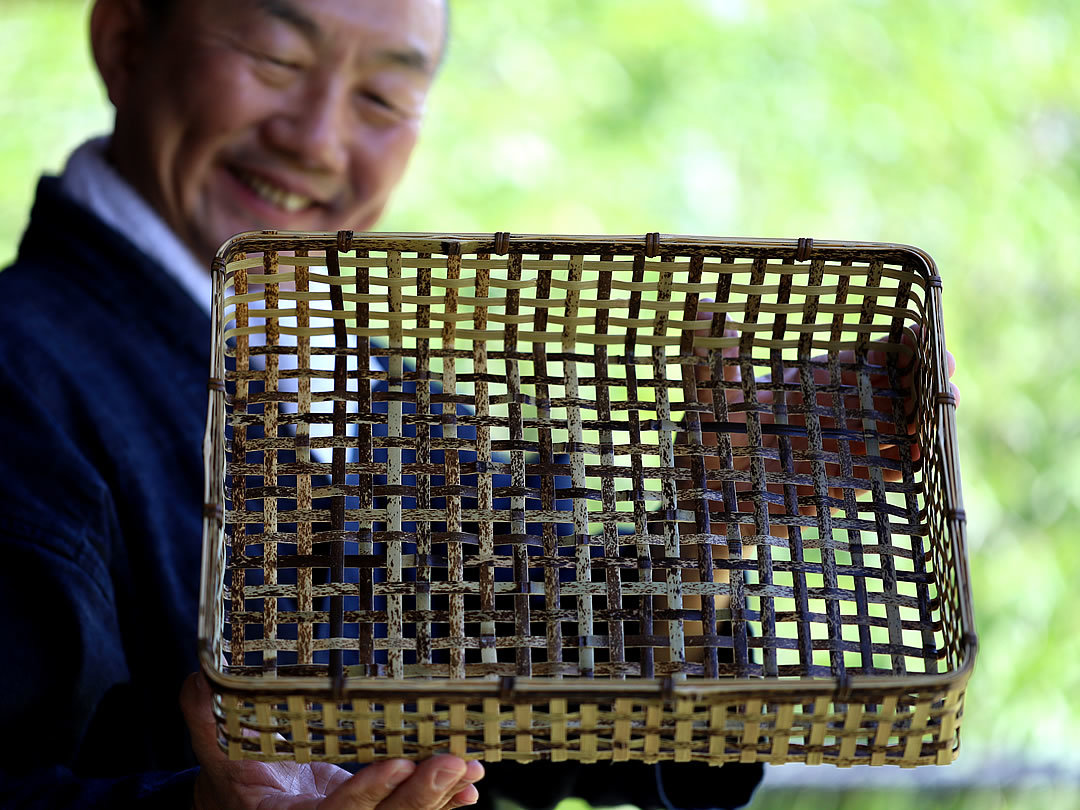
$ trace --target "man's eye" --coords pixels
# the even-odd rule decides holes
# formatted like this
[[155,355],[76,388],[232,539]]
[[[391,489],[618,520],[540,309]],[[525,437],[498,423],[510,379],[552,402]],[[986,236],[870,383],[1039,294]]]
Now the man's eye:
[[408,117],[407,113],[397,104],[388,97],[380,93],[368,90],[360,90],[357,95],[361,115],[371,123],[382,126],[389,126],[395,124]]
[[263,61],[273,66],[291,70],[300,70],[302,66],[298,63],[290,60],[281,58],[268,54],[261,54],[260,57]]
[[366,101],[388,111],[396,112],[398,108],[386,98],[378,93],[368,90],[360,91],[360,96]]

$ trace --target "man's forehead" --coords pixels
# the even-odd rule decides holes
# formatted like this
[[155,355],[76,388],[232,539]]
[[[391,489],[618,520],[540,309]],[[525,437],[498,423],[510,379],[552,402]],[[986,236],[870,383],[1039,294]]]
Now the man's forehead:
[[250,7],[260,14],[288,25],[316,45],[339,31],[339,22],[345,20],[373,29],[385,38],[385,47],[373,55],[379,60],[426,73],[432,73],[439,60],[445,43],[447,0],[248,0]]

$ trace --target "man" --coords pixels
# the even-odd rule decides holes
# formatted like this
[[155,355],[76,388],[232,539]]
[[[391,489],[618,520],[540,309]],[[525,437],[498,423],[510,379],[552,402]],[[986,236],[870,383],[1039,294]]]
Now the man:
[[236,232],[260,228],[327,230],[372,228],[405,169],[444,44],[447,10],[438,0],[97,0],[91,18],[92,51],[116,114],[113,134],[77,149],[61,178],[43,178],[16,264],[0,274],[0,395],[9,427],[0,459],[0,588],[8,607],[4,640],[10,653],[3,697],[0,803],[46,806],[258,807],[435,810],[508,796],[530,806],[548,806],[571,791],[599,803],[680,804],[733,807],[746,801],[761,775],[758,767],[702,771],[684,766],[665,784],[652,765],[581,768],[571,765],[489,766],[484,796],[472,785],[484,776],[483,766],[444,755],[418,764],[398,760],[372,765],[353,775],[334,766],[229,762],[217,747],[207,687],[197,675],[194,645],[200,546],[201,452],[208,350],[209,262],[219,244]]

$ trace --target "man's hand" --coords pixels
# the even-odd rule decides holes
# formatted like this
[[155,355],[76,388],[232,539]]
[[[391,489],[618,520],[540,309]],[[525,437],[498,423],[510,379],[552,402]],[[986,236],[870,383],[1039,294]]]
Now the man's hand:
[[482,764],[447,755],[440,755],[418,764],[401,758],[369,765],[354,775],[329,763],[300,764],[289,762],[267,763],[252,761],[230,761],[218,745],[209,688],[202,674],[194,673],[186,679],[181,692],[181,706],[191,734],[193,749],[202,767],[196,782],[193,806],[196,810],[378,810],[446,810],[475,803],[479,795],[473,784],[485,775]]
[[[889,421],[878,424],[884,431],[880,439],[880,454],[883,459],[900,462],[900,450],[896,442],[889,440],[889,433],[915,435],[919,427],[913,390],[916,367],[914,349],[920,328],[905,330],[902,341],[911,351],[898,357],[899,385],[908,392],[902,405],[906,423],[897,425]],[[850,369],[856,358],[852,351],[841,351],[836,358],[836,367],[845,369],[833,380],[825,357],[814,358],[811,374],[814,387],[841,385],[849,392],[843,398],[843,406],[849,413],[858,411],[862,407],[858,396],[853,394],[858,379]],[[879,371],[869,377],[873,389],[872,408],[887,414],[892,410],[892,403],[884,394],[889,387],[884,370],[886,355],[872,344],[864,362]],[[767,388],[756,392],[758,419],[764,425],[775,423],[774,415],[768,409],[774,403],[775,393]],[[728,406],[738,406],[730,413],[729,421],[746,422],[743,391],[737,388],[728,388],[725,394]],[[859,462],[866,454],[866,447],[861,441],[851,441],[848,446],[856,477],[864,477],[868,471]],[[724,363],[723,380],[728,383],[742,383],[739,366]],[[783,382],[790,387],[801,383],[800,368],[786,367],[783,371]],[[804,405],[802,393],[796,390],[787,393],[786,408],[797,411]],[[816,393],[815,405],[828,409],[836,406],[833,394]],[[694,367],[693,377],[698,383],[711,380],[710,368],[699,365]],[[713,403],[712,389],[700,388],[694,393],[698,402],[708,405]],[[887,467],[881,470],[884,481],[900,481],[901,471]],[[747,446],[747,434],[735,433],[730,436],[731,445],[736,448]],[[719,439],[715,432],[705,430],[701,438],[703,445],[718,445]],[[705,456],[706,470],[715,470],[721,468],[721,459],[715,456]],[[917,462],[921,454],[918,444],[913,441],[908,444],[910,462]],[[808,449],[806,439],[790,439],[791,449],[799,453]],[[836,454],[840,446],[836,440],[824,440],[822,449],[827,453]],[[792,473],[810,474],[810,464],[796,460]],[[820,416],[820,426],[827,429],[840,427],[832,417]],[[736,469],[744,469],[750,464],[746,455],[737,455],[734,460]],[[955,358],[947,352],[947,374],[950,379],[955,371]],[[777,437],[767,434],[761,438],[765,447],[777,447]],[[738,357],[738,348],[730,347],[721,351],[726,360]],[[772,374],[764,374],[756,379],[757,384],[771,385]],[[958,404],[961,394],[956,385],[950,381],[950,392]],[[836,464],[830,463],[825,466],[831,477],[841,472]],[[739,333],[731,328],[724,330],[724,337],[737,337]],[[688,458],[676,458],[676,467],[688,466]],[[714,418],[709,412],[699,417],[706,424]],[[791,421],[797,426],[803,424],[803,417],[795,415]],[[812,494],[812,489],[799,487],[799,495]],[[707,350],[696,349],[695,356],[707,357]],[[709,320],[712,314],[701,312],[698,320]],[[831,495],[842,498],[843,492],[830,490]],[[719,488],[719,484],[713,481],[709,488]],[[775,462],[766,462],[771,472]],[[771,505],[770,511],[784,511]],[[706,330],[696,334],[707,335]]]

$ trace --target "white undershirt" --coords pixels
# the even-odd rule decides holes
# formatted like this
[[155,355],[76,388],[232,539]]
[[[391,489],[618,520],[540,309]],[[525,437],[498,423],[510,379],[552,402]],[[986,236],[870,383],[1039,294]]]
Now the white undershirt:
[[[70,155],[60,179],[62,191],[70,198],[96,215],[153,260],[174,279],[207,315],[211,315],[212,285],[208,260],[205,266],[197,260],[190,250],[145,199],[109,164],[106,153],[108,137],[102,136],[86,141]],[[335,359],[327,354],[311,357],[312,368],[333,370]],[[296,355],[282,355],[279,362],[282,370],[296,367]],[[314,379],[312,389],[329,390],[333,388],[333,380]],[[282,379],[277,387],[283,391],[296,391],[296,379]],[[312,425],[312,436],[329,435],[332,428],[328,425]],[[312,345],[333,346],[333,335],[313,338]],[[332,402],[313,403],[312,411],[331,411]],[[329,452],[315,448],[312,453],[319,461],[328,460]],[[256,355],[251,358],[252,367],[264,368],[264,356]],[[262,345],[266,336],[258,333],[251,336],[251,345]],[[314,301],[312,307],[330,309],[330,301]],[[296,412],[296,403],[282,403],[282,411]],[[280,342],[285,345],[295,342],[295,337],[283,335]],[[383,368],[373,356],[370,364],[373,371]],[[356,379],[348,380],[349,390],[356,391]],[[353,412],[357,406],[350,401],[347,408]],[[349,425],[350,434],[355,431],[355,425]]]
[[108,136],[102,136],[86,141],[70,155],[60,179],[62,191],[69,197],[96,215],[158,264],[176,281],[207,314],[211,312],[212,284],[209,269],[211,257],[201,264],[158,214],[143,198],[108,162],[106,155]]

